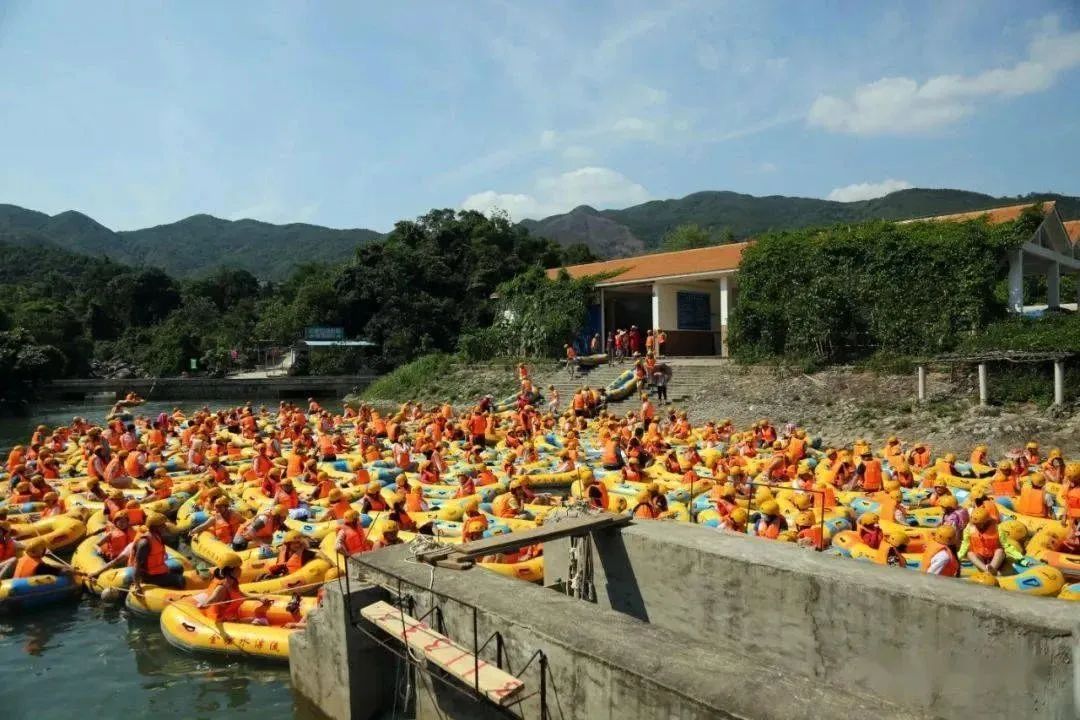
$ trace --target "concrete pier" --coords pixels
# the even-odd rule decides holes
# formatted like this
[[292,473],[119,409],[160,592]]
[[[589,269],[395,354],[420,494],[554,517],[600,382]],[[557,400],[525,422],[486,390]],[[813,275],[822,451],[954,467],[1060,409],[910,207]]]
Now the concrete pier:
[[[444,634],[466,648],[486,644],[479,656],[516,674],[525,682],[524,702],[512,710],[522,718],[604,719],[735,718],[750,720],[845,717],[918,718],[1013,717],[1075,719],[1073,653],[1077,606],[815,554],[789,545],[726,535],[701,527],[666,522],[644,522],[592,534],[596,605],[477,568],[469,570],[435,569],[407,560],[407,548],[397,547],[363,555],[350,566],[370,582],[345,598],[336,585],[294,644],[292,671],[297,689],[334,720],[365,720],[391,708],[394,676],[403,662],[373,641],[379,631],[352,626],[345,614],[376,600],[402,600],[416,618],[438,607]],[[415,717],[482,718],[506,716],[467,687],[411,663]],[[544,544],[549,582],[565,581],[569,539]],[[540,651],[549,670],[542,678],[536,652]]]

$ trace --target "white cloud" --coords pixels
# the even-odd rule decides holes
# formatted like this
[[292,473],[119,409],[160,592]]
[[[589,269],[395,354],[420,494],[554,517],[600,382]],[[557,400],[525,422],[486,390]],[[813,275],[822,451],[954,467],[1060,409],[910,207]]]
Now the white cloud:
[[851,202],[878,198],[899,190],[909,189],[914,187],[910,182],[903,180],[887,179],[876,183],[857,183],[833,189],[827,196],[827,200],[842,202]]
[[538,179],[531,194],[519,193],[501,193],[490,190],[471,195],[462,202],[462,208],[487,212],[497,209],[507,211],[516,221],[525,218],[539,218],[568,211],[579,205],[585,204],[599,208],[624,207],[641,203],[650,199],[650,195],[646,188],[614,170],[602,167],[588,166],[554,176]]
[[831,131],[867,135],[920,133],[950,124],[974,112],[980,101],[1012,97],[1043,91],[1053,86],[1059,74],[1080,64],[1080,31],[1062,34],[1055,18],[1045,18],[1039,33],[1029,45],[1027,58],[1010,67],[991,69],[972,76],[954,75],[935,76],[920,84],[909,77],[888,77],[857,87],[849,99],[822,94],[814,102],[807,117],[808,123]]
[[757,168],[758,172],[763,173],[771,173],[776,172],[777,168],[776,164],[769,162],[761,162]]

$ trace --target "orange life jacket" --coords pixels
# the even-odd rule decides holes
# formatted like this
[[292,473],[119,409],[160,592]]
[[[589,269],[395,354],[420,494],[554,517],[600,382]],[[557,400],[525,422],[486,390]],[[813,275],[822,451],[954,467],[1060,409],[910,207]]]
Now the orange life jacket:
[[[149,551],[146,558],[144,571],[149,575],[159,575],[169,573],[170,569],[166,562],[167,556],[166,547],[163,541],[152,532],[144,535],[149,544]],[[137,553],[133,552],[131,556],[130,564],[135,564]]]
[[223,543],[230,543],[234,538],[242,523],[242,519],[235,513],[229,511],[227,517],[222,517],[220,514],[216,516],[211,529],[214,536]]
[[282,546],[278,555],[276,564],[280,566],[284,566],[288,574],[294,573],[300,570],[304,563],[304,555],[303,551],[295,553],[290,553],[287,546]]
[[763,518],[756,524],[755,533],[758,537],[762,537],[770,539],[778,539],[780,532],[780,518],[778,517],[766,522],[762,525]]
[[343,519],[345,514],[352,508],[350,503],[345,499],[343,498],[329,505],[329,509],[334,518],[339,520]]
[[240,608],[245,598],[236,581],[230,583],[218,578],[213,578],[207,590],[207,595],[213,594],[217,588],[225,585],[227,589],[227,601],[219,601],[214,604],[207,606],[204,610],[205,615],[211,620],[220,622],[238,619]]
[[926,546],[922,555],[920,563],[920,572],[927,573],[929,569],[932,558],[944,549],[948,552],[949,558],[944,567],[941,574],[946,577],[958,577],[960,573],[960,563],[954,551],[947,546],[933,541],[929,541]]
[[100,553],[110,560],[118,556],[136,537],[136,533],[130,526],[126,531],[115,527],[107,531],[103,539],[99,544]]
[[973,525],[969,525],[969,533],[970,549],[981,559],[985,562],[991,561],[996,551],[1001,548],[1001,544],[997,524],[990,524],[986,530],[981,531]]
[[17,550],[15,540],[9,536],[0,540],[0,562],[5,561],[11,558],[15,557]]
[[606,441],[602,457],[602,465],[613,467],[619,463],[617,451],[618,443],[614,439]]
[[872,458],[863,463],[863,490],[867,492],[876,492],[882,488],[882,466],[880,461]]
[[36,575],[43,564],[41,559],[25,554],[17,559],[13,577],[16,578],[27,578]]
[[513,497],[513,493],[507,492],[496,496],[492,504],[492,514],[498,517],[516,517],[516,512],[511,504]]
[[609,498],[608,497],[608,490],[605,484],[601,482],[594,482],[586,488],[586,496],[591,506],[603,510],[608,509]]
[[657,515],[655,510],[651,504],[647,502],[642,502],[635,507],[633,513],[634,517],[644,519],[655,519]]
[[406,502],[405,506],[407,511],[412,512],[422,512],[424,499],[422,493],[412,492],[406,493]]
[[1016,484],[1014,479],[1010,476],[999,473],[994,476],[991,485],[991,494],[998,496],[1013,496],[1016,491]]
[[338,536],[342,541],[349,556],[363,552],[371,548],[361,527],[346,524],[340,528]]
[[1045,490],[1038,488],[1027,486],[1022,489],[1016,507],[1018,513],[1034,517],[1044,517],[1046,513],[1045,498],[1046,500]]
[[821,525],[815,525],[810,527],[800,530],[798,534],[798,539],[809,539],[813,548],[820,550],[824,549],[824,540]]
[[1075,486],[1067,489],[1064,496],[1066,511],[1066,515],[1069,519],[1080,518],[1080,486]]

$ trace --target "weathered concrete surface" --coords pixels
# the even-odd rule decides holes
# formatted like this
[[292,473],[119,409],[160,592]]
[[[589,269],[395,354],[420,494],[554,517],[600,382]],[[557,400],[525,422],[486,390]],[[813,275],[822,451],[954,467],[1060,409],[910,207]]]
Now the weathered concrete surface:
[[[549,707],[556,718],[560,706],[566,720],[699,720],[722,718],[749,720],[789,720],[814,717],[905,718],[934,717],[934,713],[911,713],[872,697],[856,694],[746,656],[738,644],[729,642],[723,633],[683,636],[663,627],[644,623],[620,612],[579,601],[553,591],[474,568],[467,571],[436,569],[406,561],[407,548],[394,547],[363,555],[358,560],[366,577],[393,590],[402,580],[402,594],[412,596],[419,616],[436,604],[442,609],[446,634],[461,644],[472,648],[474,616],[480,645],[496,631],[502,633],[511,672],[519,672],[536,650],[544,650],[550,663]],[[441,694],[454,692],[434,681],[440,690],[418,702],[418,718],[435,717],[474,718],[484,711],[484,701],[463,704],[460,696],[433,709]],[[526,694],[539,690],[539,668],[535,662],[522,675]],[[523,717],[539,717],[539,698],[535,696],[522,703]],[[487,661],[495,662],[495,641],[480,654]],[[429,592],[428,587],[451,598],[444,598]]]
[[[326,589],[322,606],[310,615],[306,629],[290,637],[290,674],[294,689],[331,720],[366,720],[377,717],[382,707],[391,704],[397,658],[349,624],[349,606],[341,584],[331,583]],[[387,597],[382,589],[363,583],[354,576],[351,582],[351,604],[354,620],[365,622],[359,615],[359,608]]]
[[[598,603],[650,622],[651,626],[689,637],[720,638],[753,660],[787,671],[809,674],[830,685],[866,692],[906,707],[947,718],[975,716],[1072,720],[1077,717],[1074,701],[1073,627],[1080,615],[1079,605],[1045,598],[1031,598],[979,586],[822,555],[789,545],[736,536],[685,524],[648,522],[592,536]],[[548,584],[566,576],[568,540],[544,545]]]

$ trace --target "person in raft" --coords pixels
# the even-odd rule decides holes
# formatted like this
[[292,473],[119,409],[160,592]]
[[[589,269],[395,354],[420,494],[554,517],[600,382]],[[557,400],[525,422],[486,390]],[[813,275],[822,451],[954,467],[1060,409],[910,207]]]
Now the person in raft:
[[0,566],[0,579],[5,579],[9,576],[16,579],[45,575],[69,575],[73,573],[71,566],[63,562],[45,557],[48,550],[46,542],[38,537],[25,544],[24,548],[24,554],[16,559],[12,558],[13,562],[6,562]]
[[146,531],[115,557],[89,576],[92,581],[124,560],[135,569],[131,587],[132,593],[141,594],[143,584],[175,589],[184,589],[185,579],[182,571],[175,570],[167,564],[167,549],[161,534],[167,526],[167,519],[159,513],[150,512],[146,520]]
[[977,570],[994,575],[1006,574],[1005,559],[1015,562],[1023,560],[1023,554],[1010,537],[993,519],[985,507],[977,507],[971,513],[970,522],[965,530],[958,555],[971,561]]
[[241,618],[238,613],[244,600],[261,600],[262,610],[272,604],[270,599],[257,597],[246,593],[241,589],[239,579],[241,563],[240,557],[234,554],[225,558],[220,568],[215,568],[211,582],[206,591],[198,596],[196,603],[199,608],[203,609],[206,617],[218,624],[225,622],[268,625],[266,618],[258,615],[250,618]]

